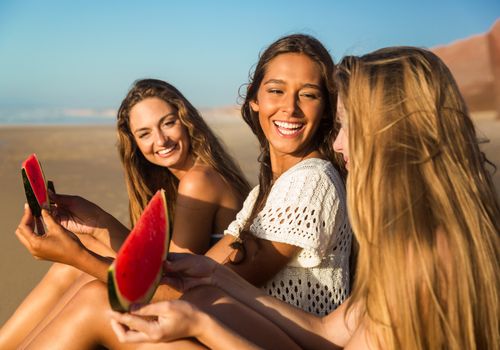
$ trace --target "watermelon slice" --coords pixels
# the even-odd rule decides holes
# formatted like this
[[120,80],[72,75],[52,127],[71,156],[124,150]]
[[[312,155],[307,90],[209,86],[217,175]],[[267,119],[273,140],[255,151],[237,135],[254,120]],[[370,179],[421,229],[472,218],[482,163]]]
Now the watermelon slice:
[[32,213],[36,217],[41,217],[41,208],[44,206],[48,207],[49,203],[46,181],[40,164],[35,154],[31,154],[22,164],[22,175],[25,192],[28,203]]
[[119,250],[115,260],[108,270],[108,296],[112,310],[123,312],[129,311],[131,305],[137,303],[147,303],[152,297],[158,285],[162,275],[163,262],[167,255],[171,234],[171,223],[168,211],[164,190],[159,190],[151,199],[135,226]]

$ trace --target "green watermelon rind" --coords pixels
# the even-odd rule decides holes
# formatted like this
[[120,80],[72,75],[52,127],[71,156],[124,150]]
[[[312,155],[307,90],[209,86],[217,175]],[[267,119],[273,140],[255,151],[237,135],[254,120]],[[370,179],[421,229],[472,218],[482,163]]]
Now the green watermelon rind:
[[[129,311],[130,305],[124,299],[119,296],[115,286],[116,284],[115,274],[114,267],[114,262],[108,270],[108,292],[109,300],[111,307],[114,311],[121,312],[125,312]],[[126,304],[126,307],[122,306]]]
[[[153,296],[160,282],[163,272],[163,262],[154,280],[143,296],[139,300],[131,301],[124,297],[118,290],[118,284],[116,279],[115,262],[113,262],[108,270],[108,278],[107,282],[108,288],[108,297],[112,310],[119,312],[129,312],[132,304],[144,304],[149,302]],[[161,190],[161,196],[165,212],[165,216],[167,225],[166,230],[162,262],[166,259],[171,238],[172,222],[167,206],[164,190]]]
[[22,175],[24,188],[27,201],[33,216],[38,217],[42,216],[41,215],[41,207],[35,195],[25,169],[22,169]]

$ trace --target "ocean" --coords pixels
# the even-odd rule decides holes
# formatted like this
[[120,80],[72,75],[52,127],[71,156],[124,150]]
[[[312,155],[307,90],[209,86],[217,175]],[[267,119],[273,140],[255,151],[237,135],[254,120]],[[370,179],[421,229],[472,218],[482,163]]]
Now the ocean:
[[0,126],[25,125],[111,125],[115,123],[116,119],[116,111],[112,109],[98,109],[84,108],[80,109],[70,108],[44,108],[40,107],[26,108],[15,108],[11,107],[7,108],[0,106]]
[[[51,107],[7,107],[0,105],[0,126],[19,125],[113,125],[116,121],[117,110],[112,108],[73,108]],[[199,111],[207,122],[212,123],[224,124],[229,123],[242,123],[240,112],[240,107],[236,105],[229,105],[229,106],[202,108]]]

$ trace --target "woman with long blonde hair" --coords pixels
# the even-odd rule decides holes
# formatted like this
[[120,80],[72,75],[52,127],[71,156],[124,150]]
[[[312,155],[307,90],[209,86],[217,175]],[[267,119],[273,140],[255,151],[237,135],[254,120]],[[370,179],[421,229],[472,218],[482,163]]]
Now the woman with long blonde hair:
[[485,168],[485,158],[478,145],[478,137],[463,98],[449,70],[435,54],[425,50],[406,47],[382,49],[359,58],[347,57],[342,61],[338,75],[340,95],[346,109],[349,151],[347,157],[352,162],[348,183],[348,210],[360,247],[355,287],[349,303],[362,305],[364,323],[374,342],[384,349],[416,348],[491,349],[499,347],[499,254],[500,208],[490,177]]
[[[343,155],[349,174],[347,184],[349,216],[360,247],[353,291],[347,302],[327,316],[320,318],[286,305],[250,286],[228,269],[204,257],[180,256],[169,262],[170,284],[189,294],[192,287],[200,294],[200,285],[214,285],[259,315],[246,318],[249,326],[263,316],[277,325],[275,332],[278,338],[283,330],[300,348],[397,349],[500,349],[499,315],[500,259],[500,207],[470,115],[450,71],[436,55],[427,50],[410,47],[395,47],[382,49],[360,57],[347,57],[339,64],[336,76],[339,93],[337,118],[341,127],[334,145],[335,150]],[[173,301],[148,305],[130,314],[113,314],[113,327],[120,340],[126,342],[149,341],[168,341],[193,336],[211,348],[237,347],[250,350],[259,339],[243,337],[245,329],[197,308],[195,299],[191,302]],[[174,325],[171,321],[181,316],[183,321]],[[197,327],[201,319],[206,328]]]

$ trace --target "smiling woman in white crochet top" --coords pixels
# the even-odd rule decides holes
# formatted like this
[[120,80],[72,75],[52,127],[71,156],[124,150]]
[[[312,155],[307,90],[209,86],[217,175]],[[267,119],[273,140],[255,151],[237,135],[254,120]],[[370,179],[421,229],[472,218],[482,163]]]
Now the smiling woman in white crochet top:
[[[343,166],[332,150],[331,144],[336,133],[334,119],[336,104],[335,89],[333,85],[334,63],[327,50],[318,40],[310,36],[298,34],[284,37],[271,44],[262,54],[248,85],[242,110],[242,116],[259,140],[261,151],[259,159],[261,166],[258,186],[251,191],[236,219],[227,229],[224,237],[205,254],[227,266],[242,277],[271,295],[303,310],[321,316],[328,314],[342,303],[349,295],[349,259],[351,244],[351,231],[346,212],[346,200],[344,183],[341,173]],[[110,326],[109,317],[105,311],[109,309],[104,285],[97,281],[86,285],[31,343],[32,347],[42,348],[56,339],[60,347],[87,348],[99,343],[109,348],[116,348],[120,344]],[[286,344],[288,336],[266,337],[262,346],[277,348]],[[272,328],[270,322],[263,320],[247,330],[262,335]],[[234,323],[233,312],[216,306],[213,311],[223,320]],[[154,300],[170,299],[175,295],[164,285],[157,290]],[[210,298],[205,291],[200,297],[193,293],[184,297],[193,300],[199,298],[211,308],[210,301],[218,298],[216,291]]]
[[225,232],[227,241],[237,237],[237,251],[231,258],[230,267],[255,285],[263,286],[266,292],[286,302],[317,315],[328,314],[344,301],[349,292],[349,259],[351,239],[351,232],[345,209],[345,192],[342,179],[334,165],[335,159],[330,148],[335,104],[331,93],[333,89],[330,76],[333,72],[333,63],[328,53],[316,39],[302,35],[292,35],[277,41],[263,53],[255,70],[253,79],[248,86],[245,102],[242,107],[243,116],[258,138],[261,146],[261,169],[259,185],[249,195],[236,219]]
[[[261,285],[271,295],[300,308],[318,315],[326,315],[343,302],[349,293],[349,260],[351,233],[345,209],[345,193],[342,179],[332,162],[334,158],[329,148],[335,102],[331,100],[331,80],[323,78],[322,72],[332,72],[332,63],[329,55],[319,42],[309,37],[296,35],[284,38],[271,46],[262,56],[256,68],[253,80],[249,86],[242,112],[245,119],[259,139],[262,151],[260,184],[249,195],[236,219],[224,233],[237,237],[239,250],[232,258],[231,268],[256,285]],[[306,53],[314,49],[321,54],[322,60],[312,59],[319,56]]]

